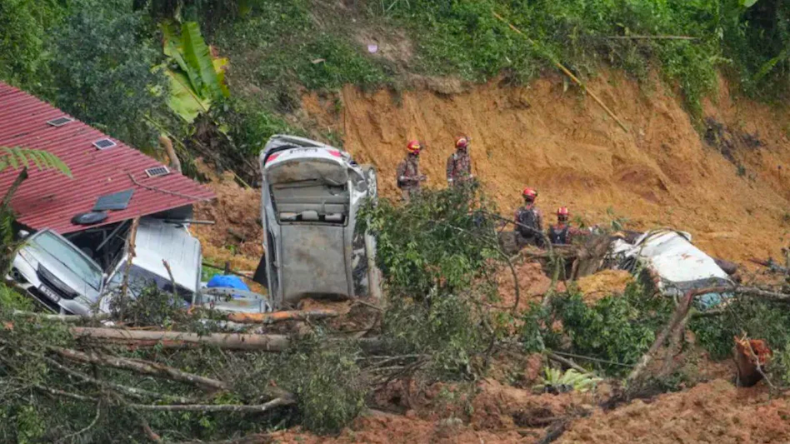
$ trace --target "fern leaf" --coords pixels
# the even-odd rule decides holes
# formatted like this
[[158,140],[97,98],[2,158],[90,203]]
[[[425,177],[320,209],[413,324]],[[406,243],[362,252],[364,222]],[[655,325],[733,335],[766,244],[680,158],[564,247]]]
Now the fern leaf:
[[46,165],[42,164],[40,156],[35,152],[31,151],[29,154],[29,159],[32,160],[38,170],[43,170],[45,166]]
[[43,150],[39,150],[17,147],[12,148],[6,147],[0,147],[0,151],[4,152],[5,155],[0,156],[0,171],[4,170],[9,166],[14,169],[18,169],[34,164],[38,170],[55,170],[71,178],[72,176],[70,169],[63,161],[53,154]]

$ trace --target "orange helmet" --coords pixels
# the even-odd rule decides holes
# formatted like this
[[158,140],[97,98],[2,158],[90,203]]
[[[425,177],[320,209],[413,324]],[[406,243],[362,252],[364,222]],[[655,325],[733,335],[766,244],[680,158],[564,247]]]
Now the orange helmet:
[[558,218],[563,218],[567,219],[569,216],[569,211],[567,207],[560,207],[559,209],[558,207],[557,214]]
[[465,136],[457,136],[455,140],[455,147],[458,148],[467,148],[469,145],[469,138]]
[[525,198],[529,198],[533,201],[537,196],[537,191],[531,188],[527,187],[522,191],[522,196]]
[[420,142],[416,140],[413,140],[408,143],[407,147],[407,151],[412,154],[419,154],[422,148]]

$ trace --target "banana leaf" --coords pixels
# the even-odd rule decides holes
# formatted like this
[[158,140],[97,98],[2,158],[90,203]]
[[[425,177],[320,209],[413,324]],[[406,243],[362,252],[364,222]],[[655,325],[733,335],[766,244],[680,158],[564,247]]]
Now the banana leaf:
[[203,39],[198,26],[197,22],[187,22],[182,25],[182,31],[181,40],[183,48],[184,59],[191,69],[198,73],[200,85],[196,89],[202,97],[210,97],[213,99],[221,98],[226,96],[227,89],[223,90],[220,79],[211,56],[210,49]]
[[212,100],[198,96],[191,86],[189,78],[183,73],[168,69],[164,71],[170,82],[170,94],[167,100],[168,107],[176,114],[188,123],[193,123],[199,114],[207,112],[210,108]]
[[183,45],[179,36],[171,24],[166,22],[162,24],[163,40],[163,50],[164,54],[174,60],[183,73],[187,75],[192,88],[195,92],[199,91],[201,85],[199,73],[188,64],[184,58],[184,54]]

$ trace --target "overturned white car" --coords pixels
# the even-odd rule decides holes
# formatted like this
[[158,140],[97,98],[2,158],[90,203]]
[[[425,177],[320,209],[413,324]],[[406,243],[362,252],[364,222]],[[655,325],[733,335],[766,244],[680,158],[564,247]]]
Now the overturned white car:
[[311,140],[292,136],[276,135],[269,140],[260,156],[262,176],[262,216],[265,232],[263,241],[265,253],[261,266],[265,268],[266,282],[272,302],[278,307],[292,305],[307,296],[352,297],[378,294],[378,272],[375,266],[375,238],[369,233],[361,233],[358,229],[358,211],[366,199],[375,199],[377,195],[376,172],[371,166],[359,166],[345,151]]
[[[711,257],[691,243],[691,234],[684,232],[666,229],[648,231],[636,239],[634,243],[630,243],[623,239],[616,239],[610,247],[609,258],[610,263],[614,263],[614,268],[635,272],[643,267],[650,271],[656,282],[658,289],[665,295],[678,297],[690,290],[718,286],[733,286],[734,284],[727,273]],[[700,296],[699,301],[702,306],[707,307],[718,304],[726,295],[713,293]]]

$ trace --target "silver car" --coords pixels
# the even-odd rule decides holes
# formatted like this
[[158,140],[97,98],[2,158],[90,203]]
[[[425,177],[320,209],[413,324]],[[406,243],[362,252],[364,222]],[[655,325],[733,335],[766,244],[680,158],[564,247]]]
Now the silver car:
[[29,237],[14,259],[10,276],[19,288],[25,291],[38,301],[56,312],[67,314],[89,315],[103,292],[105,277],[99,265],[65,238],[50,230],[43,230]]

